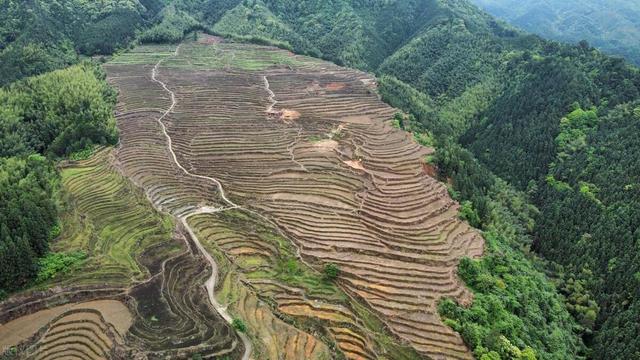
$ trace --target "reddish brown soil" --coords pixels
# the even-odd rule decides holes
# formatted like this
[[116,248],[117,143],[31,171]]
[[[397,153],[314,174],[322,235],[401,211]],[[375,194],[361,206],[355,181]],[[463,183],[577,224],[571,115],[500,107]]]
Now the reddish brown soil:
[[327,84],[324,88],[325,90],[332,91],[336,91],[344,89],[347,85],[346,83],[338,82],[334,82]]
[[423,165],[424,173],[429,176],[435,178],[437,177],[438,173],[438,172],[435,166],[430,164],[424,163]]
[[198,42],[199,44],[208,45],[218,44],[224,42],[224,39],[221,37],[205,34],[200,34],[198,38]]
[[280,115],[280,119],[286,121],[291,121],[299,119],[301,115],[298,111],[294,110],[287,109],[283,109]]

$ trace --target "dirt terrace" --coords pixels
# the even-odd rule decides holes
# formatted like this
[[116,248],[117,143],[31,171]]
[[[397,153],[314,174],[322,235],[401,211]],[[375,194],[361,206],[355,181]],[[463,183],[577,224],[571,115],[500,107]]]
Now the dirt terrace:
[[[170,97],[150,76],[153,65],[162,55],[168,58],[159,68],[158,78],[175,94],[176,105],[163,120],[179,163],[192,173],[218,179],[233,202],[269,219],[292,241],[303,259],[318,268],[325,262],[337,263],[342,271],[339,282],[341,288],[379,315],[393,333],[423,354],[436,358],[472,358],[459,335],[442,323],[436,309],[439,299],[446,296],[467,303],[471,296],[454,274],[459,260],[463,256],[477,257],[483,253],[483,238],[457,217],[458,205],[448,197],[447,188],[425,173],[422,159],[433,151],[415,144],[410,135],[390,126],[394,109],[381,102],[371,88],[372,79],[362,73],[326,63],[294,56],[282,50],[248,45],[196,42],[183,45],[176,56],[166,49],[149,49],[121,58],[106,66],[110,81],[120,89],[119,125],[122,138],[117,159],[124,172],[146,191],[153,202],[177,216],[204,206],[221,206],[220,197],[211,183],[185,176],[170,159],[165,139],[156,120],[171,103]],[[281,310],[292,314],[306,312],[309,307],[292,298],[290,305],[277,305]],[[336,328],[334,339],[353,337],[346,329]],[[327,305],[323,312],[328,316],[340,316],[340,311]]]
[[63,217],[63,233],[52,245],[55,250],[66,251],[83,250],[90,256],[78,271],[62,274],[39,287],[49,287],[48,291],[33,291],[14,296],[0,304],[0,348],[4,350],[14,347],[18,358],[51,359],[72,358],[95,359],[189,359],[194,354],[238,357],[244,350],[233,329],[225,323],[208,301],[203,283],[212,272],[183,229],[174,225],[168,216],[158,214],[140,191],[120,174],[114,165],[113,149],[101,149],[89,159],[67,164],[62,168],[62,185],[72,210]]

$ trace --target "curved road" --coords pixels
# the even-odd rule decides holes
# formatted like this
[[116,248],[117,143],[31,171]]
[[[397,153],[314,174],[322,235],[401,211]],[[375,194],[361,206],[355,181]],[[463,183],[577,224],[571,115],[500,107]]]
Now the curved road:
[[[187,175],[191,177],[203,179],[213,182],[219,190],[221,197],[228,206],[219,208],[203,207],[192,211],[180,217],[179,219],[195,243],[198,249],[210,265],[212,270],[212,274],[205,284],[210,302],[219,314],[231,325],[233,319],[227,311],[215,298],[214,292],[218,278],[218,268],[216,263],[212,256],[207,252],[190,226],[187,221],[189,217],[200,214],[211,214],[227,210],[241,208],[226,197],[224,189],[219,181],[214,178],[196,174],[190,172],[180,164],[174,151],[172,145],[172,139],[168,133],[166,127],[162,121],[175,108],[177,101],[174,92],[169,89],[165,83],[157,79],[158,69],[162,62],[170,57],[161,59],[157,62],[152,71],[152,80],[162,86],[164,90],[170,94],[172,102],[171,106],[160,116],[157,120],[161,127],[168,144],[168,149],[172,157],[175,164]],[[245,350],[242,360],[249,360],[252,352],[252,346],[251,342],[246,334],[239,332],[238,334],[243,342]],[[181,45],[178,45],[172,56],[177,56]]]

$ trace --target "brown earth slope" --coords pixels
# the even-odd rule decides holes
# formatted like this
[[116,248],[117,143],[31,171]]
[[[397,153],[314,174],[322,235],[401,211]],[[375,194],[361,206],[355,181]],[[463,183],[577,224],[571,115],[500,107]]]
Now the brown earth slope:
[[[296,56],[281,50],[250,45],[186,43],[178,51],[149,47],[117,59],[106,66],[110,80],[120,91],[119,125],[122,139],[117,155],[122,171],[140,185],[155,204],[179,217],[201,208],[214,209],[227,206],[217,187],[202,176],[218,179],[232,203],[274,225],[295,245],[299,256],[316,269],[329,262],[338,264],[342,272],[338,280],[341,289],[376,313],[392,333],[432,358],[472,358],[461,337],[441,322],[436,309],[439,299],[446,296],[468,303],[471,293],[458,281],[455,270],[461,256],[477,257],[483,253],[483,241],[479,234],[457,218],[458,205],[449,198],[446,187],[425,173],[422,159],[433,151],[416,144],[409,135],[389,125],[394,110],[380,101],[371,86],[372,80],[363,73]],[[293,297],[288,305],[278,304],[278,311],[295,317],[311,310],[309,304]],[[178,163],[196,177],[188,175],[175,164],[157,118],[174,105],[163,121]],[[240,251],[238,246],[221,246],[218,239],[211,238],[211,246],[233,261]],[[344,353],[358,340],[340,341],[350,335],[345,329],[330,332]],[[336,316],[341,310],[327,305],[312,317]],[[364,339],[350,358],[370,357]],[[193,226],[200,232],[208,227],[205,214]],[[156,63],[158,83],[150,76]],[[175,94],[174,102],[166,89]],[[249,280],[247,288],[256,290]]]

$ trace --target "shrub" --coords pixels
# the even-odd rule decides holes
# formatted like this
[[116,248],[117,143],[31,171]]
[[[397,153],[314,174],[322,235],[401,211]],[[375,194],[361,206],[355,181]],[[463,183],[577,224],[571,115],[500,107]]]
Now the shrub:
[[50,279],[55,278],[58,274],[62,274],[66,273],[79,265],[87,258],[87,254],[83,252],[73,252],[71,253],[51,253],[40,259],[38,264],[39,268],[37,279],[38,282],[43,282]]
[[340,271],[339,267],[335,264],[333,263],[329,263],[324,266],[323,272],[324,278],[324,279],[330,281],[334,281],[338,276],[340,272]]
[[238,331],[244,333],[245,333],[247,329],[246,325],[242,320],[238,318],[234,318],[232,322],[232,326]]

